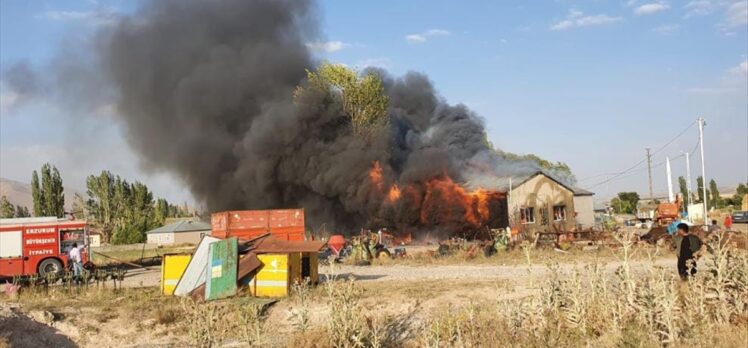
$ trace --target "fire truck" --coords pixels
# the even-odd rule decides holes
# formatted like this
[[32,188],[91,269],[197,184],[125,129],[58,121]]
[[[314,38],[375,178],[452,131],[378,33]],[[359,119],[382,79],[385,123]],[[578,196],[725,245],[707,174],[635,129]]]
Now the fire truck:
[[83,248],[81,252],[82,262],[86,263],[88,259],[87,236],[87,221],[52,217],[36,217],[34,218],[22,218],[0,219],[0,278],[36,274],[44,276],[61,272],[65,267],[69,267],[68,254],[74,243]]

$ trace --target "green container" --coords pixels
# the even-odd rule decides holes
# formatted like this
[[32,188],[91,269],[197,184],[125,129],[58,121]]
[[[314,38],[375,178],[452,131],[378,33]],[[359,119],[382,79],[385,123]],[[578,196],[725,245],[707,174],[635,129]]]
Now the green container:
[[231,238],[222,240],[210,244],[208,269],[206,273],[206,285],[205,300],[213,300],[228,297],[234,295],[237,290],[237,275],[238,253],[238,246],[236,238]]

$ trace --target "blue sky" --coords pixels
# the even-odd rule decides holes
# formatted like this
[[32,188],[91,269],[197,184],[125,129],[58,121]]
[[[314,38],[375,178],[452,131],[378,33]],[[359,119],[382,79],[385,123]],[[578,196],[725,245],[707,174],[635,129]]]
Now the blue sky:
[[[499,148],[518,153],[534,153],[551,160],[569,163],[583,187],[591,187],[602,199],[624,189],[646,192],[647,180],[645,166],[601,185],[609,175],[629,168],[644,157],[645,147],[659,148],[701,116],[706,119],[705,141],[707,176],[729,186],[748,180],[748,1],[432,1],[361,1],[323,0],[318,5],[324,39],[308,44],[321,59],[362,67],[373,65],[386,68],[395,76],[414,70],[428,75],[442,96],[452,103],[465,103],[484,118],[490,140]],[[189,195],[167,173],[142,173],[112,118],[97,117],[97,122],[76,125],[77,132],[64,132],[54,121],[62,119],[63,110],[45,102],[15,107],[16,101],[3,90],[0,123],[0,176],[28,182],[28,173],[45,161],[54,161],[73,185],[82,186],[82,176],[105,168],[145,182],[160,194],[179,200],[189,200]],[[1,0],[0,9],[0,69],[23,60],[42,67],[70,40],[79,40],[120,13],[132,13],[139,4],[135,1],[25,1]],[[697,139],[697,127],[690,127],[683,135],[654,156],[655,163],[693,149]],[[655,191],[666,191],[664,165],[654,169]],[[95,139],[95,146],[79,146],[79,135],[93,132],[107,136]],[[674,176],[685,174],[683,158],[673,161]],[[692,177],[697,177],[698,156],[692,157]]]

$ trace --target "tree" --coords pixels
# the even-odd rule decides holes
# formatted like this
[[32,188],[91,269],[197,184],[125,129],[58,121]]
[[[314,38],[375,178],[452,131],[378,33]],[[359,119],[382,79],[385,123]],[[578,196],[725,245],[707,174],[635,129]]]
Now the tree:
[[105,241],[109,241],[114,227],[114,204],[113,200],[114,190],[114,177],[109,171],[103,171],[97,176],[91,175],[87,177],[86,182],[88,199],[87,204],[87,209],[92,216],[94,224],[98,227]]
[[34,216],[53,216],[62,217],[64,214],[64,190],[60,174],[56,167],[52,166],[46,162],[41,169],[41,174],[42,178],[40,187],[38,175],[35,170],[32,174],[32,196],[34,203]]
[[636,211],[638,202],[640,198],[637,192],[619,192],[617,196],[611,200],[611,205],[616,213],[623,214],[634,214]]
[[0,199],[0,218],[11,218],[15,217],[16,211],[15,212],[15,207],[10,203],[5,195],[3,195]]
[[65,213],[65,202],[64,189],[61,176],[57,168],[53,166],[52,169],[52,176],[51,178],[52,182],[51,186],[53,191],[52,196],[52,209],[49,213],[58,217],[63,217]]
[[332,64],[326,63],[319,66],[315,72],[307,70],[307,86],[298,86],[295,92],[295,97],[298,102],[301,97],[312,90],[323,93],[341,104],[343,112],[350,118],[352,130],[355,135],[368,139],[386,128],[389,122],[389,117],[387,113],[389,98],[385,95],[383,86],[380,77],[372,71],[361,75],[357,71],[340,64]]
[[727,199],[725,203],[739,209],[742,205],[742,203],[744,198],[748,193],[748,186],[742,183],[741,183],[736,187],[736,192],[733,196],[733,197]]
[[722,206],[722,202],[716,182],[714,179],[711,179],[709,184],[709,188],[711,201],[709,202],[709,206],[712,208],[719,208]]
[[678,179],[680,192],[682,197],[683,197],[684,201],[688,201],[688,191],[686,179],[682,176],[679,176]]
[[[699,176],[697,179],[697,188],[698,202],[703,203],[704,201],[704,190],[703,192],[704,186],[704,182],[703,177]],[[706,195],[707,193],[707,198],[709,198],[709,192],[707,189]]]
[[38,174],[35,169],[32,174],[32,180],[31,187],[32,191],[33,207],[33,212],[34,216],[46,216],[45,212],[46,206],[44,202],[44,197],[40,186]]
[[163,225],[165,222],[167,217],[169,217],[169,204],[166,199],[159,198],[156,203],[154,210],[154,222],[158,225]]
[[145,238],[145,232],[160,225],[167,216],[169,206],[167,200],[160,199],[155,202],[152,192],[144,184],[137,182],[131,184],[120,177],[114,175],[107,171],[103,171],[98,177],[92,175],[87,178],[87,193],[89,197],[86,208],[95,225],[99,229],[106,240],[116,244],[127,244],[143,242]]
[[30,217],[30,214],[28,208],[24,206],[16,205],[15,212],[15,217],[19,218]]
[[531,161],[536,162],[541,169],[543,169],[551,174],[555,174],[567,177],[572,181],[576,181],[570,167],[566,163],[559,161],[555,163],[544,159],[534,154],[519,155],[514,153],[498,150],[497,153],[504,158],[510,161]]

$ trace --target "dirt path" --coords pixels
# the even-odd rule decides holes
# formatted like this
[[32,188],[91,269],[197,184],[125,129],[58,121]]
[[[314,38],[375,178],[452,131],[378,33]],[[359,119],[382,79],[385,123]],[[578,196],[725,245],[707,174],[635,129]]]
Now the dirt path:
[[[545,275],[549,272],[547,265],[535,264],[529,268],[525,265],[500,266],[496,265],[476,265],[464,264],[460,265],[435,265],[413,266],[396,265],[368,266],[363,267],[343,265],[332,266],[320,266],[320,274],[335,274],[344,278],[351,276],[360,281],[412,281],[453,279],[462,280],[484,280],[515,279],[529,276],[539,278]],[[656,259],[655,265],[666,268],[670,267],[675,272],[676,258]],[[631,267],[635,270],[643,269],[652,265],[651,261],[631,261]],[[572,271],[576,267],[583,268],[584,264],[566,263],[560,263],[560,270],[564,272]],[[612,272],[622,265],[621,261],[608,262],[604,267],[607,272]]]

